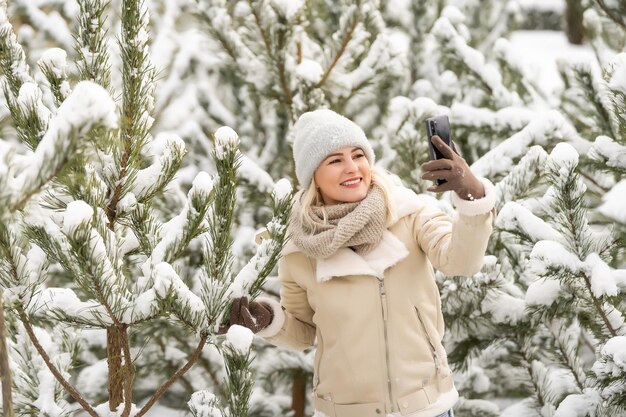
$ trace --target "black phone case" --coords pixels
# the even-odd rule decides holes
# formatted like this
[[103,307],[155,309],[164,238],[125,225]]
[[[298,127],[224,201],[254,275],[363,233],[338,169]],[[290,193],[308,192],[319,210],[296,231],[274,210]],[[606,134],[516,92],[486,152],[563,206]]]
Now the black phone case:
[[432,118],[426,119],[425,123],[428,137],[430,158],[432,160],[445,158],[432,142],[432,136],[437,135],[449,146],[451,146],[451,140],[449,120],[447,116],[443,115]]
[[[428,139],[430,160],[444,159],[445,157],[432,142],[432,136],[437,135],[449,146],[451,146],[451,141],[450,126],[448,117],[444,115],[426,119],[425,122]],[[445,180],[436,180],[437,184],[440,185],[446,182]]]

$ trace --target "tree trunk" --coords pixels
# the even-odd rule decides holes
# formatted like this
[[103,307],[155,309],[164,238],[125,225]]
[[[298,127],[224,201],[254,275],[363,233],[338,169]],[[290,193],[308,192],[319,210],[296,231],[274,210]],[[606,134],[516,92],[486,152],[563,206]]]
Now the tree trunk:
[[123,389],[126,376],[122,361],[122,353],[123,339],[120,329],[114,325],[110,325],[107,329],[107,352],[108,376],[108,383],[109,405],[111,411],[116,411],[119,405],[123,403],[124,397]]
[[565,20],[566,26],[566,34],[570,43],[579,45],[583,43],[583,37],[584,33],[583,26],[583,7],[580,0],[566,0]]
[[8,417],[13,417],[12,394],[12,387],[11,372],[9,367],[8,354],[8,346],[6,342],[6,331],[3,301],[3,291],[0,289],[0,382],[2,386],[2,392],[3,416]]
[[301,370],[296,370],[293,375],[292,396],[292,409],[294,412],[293,417],[305,417],[306,393],[306,377],[305,373]]

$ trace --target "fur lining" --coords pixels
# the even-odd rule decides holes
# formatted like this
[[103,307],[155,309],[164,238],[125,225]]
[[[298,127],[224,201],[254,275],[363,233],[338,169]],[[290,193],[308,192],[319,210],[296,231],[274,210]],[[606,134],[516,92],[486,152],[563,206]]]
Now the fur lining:
[[487,178],[478,178],[484,184],[485,196],[479,199],[473,200],[465,200],[459,197],[455,192],[451,193],[451,199],[459,214],[467,216],[475,216],[485,214],[491,211],[495,206],[495,187]]
[[316,275],[317,282],[324,282],[336,277],[351,275],[371,275],[379,278],[383,278],[385,270],[394,265],[407,256],[409,252],[405,246],[392,232],[385,230],[381,241],[377,247],[369,253],[362,256],[348,248],[340,248],[335,254],[328,258],[317,260]]
[[266,303],[272,309],[273,313],[273,318],[271,322],[267,327],[256,333],[256,335],[264,338],[268,338],[273,336],[277,334],[281,329],[284,323],[285,319],[285,315],[280,304],[272,298],[264,297],[257,297],[254,301]]
[[396,264],[407,256],[408,256],[409,252],[404,243],[393,234],[387,230],[383,234],[383,238],[378,246],[369,253],[363,256],[366,261],[375,272],[377,277],[382,278],[385,270]]
[[375,272],[365,260],[364,258],[349,248],[340,248],[330,257],[316,260],[316,278],[317,282],[324,282],[329,280],[334,277],[349,275],[376,275]]

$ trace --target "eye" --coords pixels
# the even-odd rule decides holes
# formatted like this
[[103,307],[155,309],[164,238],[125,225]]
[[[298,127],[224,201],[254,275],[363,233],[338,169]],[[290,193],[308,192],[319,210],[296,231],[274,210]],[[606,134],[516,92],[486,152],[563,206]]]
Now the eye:
[[356,158],[360,158],[366,156],[362,153],[358,153],[360,154],[357,154],[353,157]]
[[328,163],[331,164],[337,163],[341,161],[340,159],[336,159],[332,160]]

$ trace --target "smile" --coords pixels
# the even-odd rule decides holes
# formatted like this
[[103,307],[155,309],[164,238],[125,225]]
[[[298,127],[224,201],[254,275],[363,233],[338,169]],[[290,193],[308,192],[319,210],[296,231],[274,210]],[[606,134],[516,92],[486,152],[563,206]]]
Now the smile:
[[364,179],[360,178],[356,178],[358,179],[354,179],[342,182],[340,185],[347,187],[355,187],[359,185],[362,181]]

